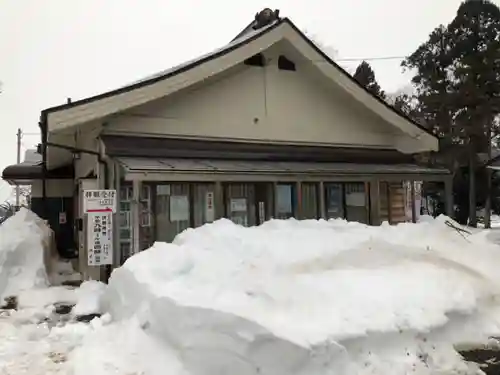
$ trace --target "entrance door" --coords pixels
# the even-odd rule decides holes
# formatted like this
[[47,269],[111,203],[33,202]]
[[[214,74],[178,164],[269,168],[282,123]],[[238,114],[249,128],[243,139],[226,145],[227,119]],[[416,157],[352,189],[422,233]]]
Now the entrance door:
[[50,227],[54,232],[56,248],[60,257],[66,259],[72,259],[77,258],[78,254],[75,238],[76,229],[74,219],[74,201],[73,197],[46,197],[46,202],[44,203],[43,198],[34,197],[31,203],[31,210],[46,219]]
[[270,219],[273,211],[273,185],[269,183],[255,183],[255,201],[256,223],[257,225],[261,225],[266,221]]
[[369,224],[369,213],[368,198],[367,189],[365,183],[357,183],[353,182],[351,183],[346,183],[345,186],[346,214],[346,219],[349,221],[356,221],[362,223]]
[[158,184],[156,188],[156,233],[155,240],[165,242],[172,242],[175,236],[191,226],[191,217],[190,184],[176,183],[178,184]]
[[240,184],[230,184],[225,187],[226,216],[236,224],[244,226],[251,226],[256,225],[255,189],[255,185],[250,183],[242,183]]
[[232,183],[225,186],[224,190],[225,198],[225,217],[237,224],[245,226],[250,226],[259,225],[270,219],[274,210],[274,200],[273,183],[261,182],[259,183],[246,183],[236,184]]
[[339,183],[324,183],[325,195],[326,215],[327,219],[345,218],[344,205],[344,199],[343,184]]

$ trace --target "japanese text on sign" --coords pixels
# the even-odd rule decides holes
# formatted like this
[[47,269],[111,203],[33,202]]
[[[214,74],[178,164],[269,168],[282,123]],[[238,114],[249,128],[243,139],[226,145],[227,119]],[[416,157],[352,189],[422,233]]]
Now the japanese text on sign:
[[109,213],[89,213],[88,218],[87,227],[88,239],[87,237],[88,255],[88,266],[112,265],[113,261],[113,222],[112,224],[113,216],[111,212]]
[[83,204],[85,213],[107,212],[111,212],[115,213],[117,205],[117,199],[116,190],[85,190],[83,194],[84,198]]
[[212,192],[208,192],[206,193],[205,212],[205,218],[206,222],[213,222],[214,220],[215,215],[214,208],[214,193]]

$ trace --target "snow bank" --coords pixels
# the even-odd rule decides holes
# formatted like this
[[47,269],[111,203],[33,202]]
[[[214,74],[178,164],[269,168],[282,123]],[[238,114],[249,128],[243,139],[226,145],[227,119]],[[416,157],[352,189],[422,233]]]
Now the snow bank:
[[21,208],[20,211],[0,225],[0,304],[4,297],[20,294],[19,292],[42,286],[47,286],[48,280],[45,266],[44,249],[48,249],[49,239],[51,235],[51,231],[44,221],[35,214],[27,209]]
[[77,316],[93,314],[102,314],[103,310],[101,299],[105,292],[107,285],[97,281],[91,280],[85,282],[81,284],[80,288],[76,289],[76,294],[77,302],[73,309],[72,308],[72,313]]
[[[111,325],[102,326],[102,320],[95,319],[87,334],[83,338],[77,348],[67,355],[68,360],[62,368],[59,373],[77,375],[107,375],[111,374],[128,375],[189,375],[182,371],[182,363],[170,346],[166,342],[151,335],[141,327],[139,322],[136,318],[117,322]],[[71,332],[72,327],[67,327],[66,332]]]
[[373,227],[341,220],[321,221],[271,221],[259,227],[245,228],[224,220],[183,232],[171,244],[157,243],[150,249],[134,256],[113,273],[102,303],[116,323],[137,319],[142,330],[161,342],[189,373],[198,375],[231,373],[246,374],[398,374],[405,373],[428,374],[434,371],[460,371],[473,374],[475,370],[463,361],[454,348],[454,343],[487,343],[489,335],[500,335],[500,276],[497,271],[500,264],[500,247],[490,243],[484,233],[463,235],[446,225],[447,218],[424,218],[423,223]]

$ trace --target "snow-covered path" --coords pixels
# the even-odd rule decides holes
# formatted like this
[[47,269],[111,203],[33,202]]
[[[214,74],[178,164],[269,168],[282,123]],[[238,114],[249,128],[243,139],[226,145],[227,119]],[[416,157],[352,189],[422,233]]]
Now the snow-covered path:
[[[74,291],[61,288],[35,290],[27,295],[22,296],[21,300],[25,300],[20,305],[18,310],[8,310],[0,312],[0,375],[34,375],[68,373],[63,370],[69,354],[75,347],[81,344],[81,340],[88,334],[90,328],[87,324],[73,322],[68,324],[66,317],[55,313],[55,307],[52,303],[67,301],[69,296],[73,299]],[[30,297],[34,298],[29,305],[25,303]]]
[[51,313],[52,307],[44,309],[23,309],[0,315],[0,375],[50,375],[54,374],[69,375],[115,375],[165,374],[165,370],[172,370],[171,374],[180,375],[182,372],[175,372],[174,361],[168,357],[169,349],[141,329],[138,324],[131,321],[103,326],[107,319],[96,319],[90,323],[77,322],[70,318]]

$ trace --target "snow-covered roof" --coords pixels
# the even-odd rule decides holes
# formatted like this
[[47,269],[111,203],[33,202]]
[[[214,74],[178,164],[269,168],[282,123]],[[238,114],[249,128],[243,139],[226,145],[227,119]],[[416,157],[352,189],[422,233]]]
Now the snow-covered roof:
[[[227,66],[236,64],[243,54],[243,50],[249,51],[262,50],[269,47],[269,43],[275,43],[281,39],[285,38],[299,42],[299,40],[305,41],[312,49],[302,46],[303,52],[313,59],[312,55],[319,54],[329,63],[317,67],[340,86],[344,88],[369,108],[378,113],[386,120],[402,130],[413,138],[423,141],[427,148],[436,149],[438,145],[436,136],[414,121],[398,112],[390,105],[373,94],[357,83],[350,74],[337,64],[320,48],[312,41],[288,18],[279,18],[274,21],[257,29],[252,24],[248,26],[234,39],[224,46],[199,57],[163,71],[154,74],[117,89],[84,99],[65,104],[42,111],[42,126],[47,123],[50,131],[61,129],[96,120],[130,108],[134,107],[170,94],[194,83],[195,77],[197,81],[207,78],[219,69],[216,60],[224,58]],[[180,83],[170,86],[173,79],[178,79]],[[178,78],[181,74],[186,75],[185,79]],[[211,64],[211,68],[206,68],[204,64]]]
[[278,21],[276,21],[262,28],[255,30],[254,29],[248,30],[245,34],[241,33],[240,36],[234,39],[229,43],[221,47],[204,54],[193,59],[187,61],[175,66],[148,76],[130,83],[123,87],[128,87],[152,80],[161,77],[166,76],[186,68],[199,62],[211,57],[232,49],[236,46],[247,41],[252,39],[259,35],[265,33],[269,29],[276,25]]

